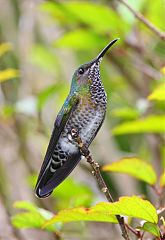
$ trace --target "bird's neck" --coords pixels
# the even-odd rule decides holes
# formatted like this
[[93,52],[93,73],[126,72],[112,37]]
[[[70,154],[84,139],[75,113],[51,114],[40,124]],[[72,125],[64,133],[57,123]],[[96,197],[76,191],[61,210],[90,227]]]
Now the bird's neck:
[[107,102],[106,92],[105,91],[102,83],[100,79],[96,79],[98,80],[93,81],[91,85],[90,84],[90,89],[91,97],[96,104],[101,103],[106,104]]
[[94,94],[96,94],[96,92],[100,93],[98,92],[104,92],[105,91],[102,83],[100,79],[96,79],[94,80],[93,80],[90,86],[90,92]]

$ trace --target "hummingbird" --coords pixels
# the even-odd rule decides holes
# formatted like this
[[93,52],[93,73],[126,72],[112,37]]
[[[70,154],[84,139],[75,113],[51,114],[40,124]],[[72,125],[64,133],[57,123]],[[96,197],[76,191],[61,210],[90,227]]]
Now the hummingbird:
[[74,73],[72,79],[70,91],[61,109],[58,114],[54,123],[54,127],[41,169],[38,178],[35,190],[36,196],[40,198],[48,197],[53,191],[71,172],[79,162],[81,159],[82,155],[77,143],[72,138],[71,133],[72,129],[77,129],[80,137],[83,143],[87,147],[89,147],[99,130],[104,120],[107,106],[107,98],[100,76],[100,62],[107,51],[119,38],[113,40],[99,53],[97,57],[93,60],[80,66]]

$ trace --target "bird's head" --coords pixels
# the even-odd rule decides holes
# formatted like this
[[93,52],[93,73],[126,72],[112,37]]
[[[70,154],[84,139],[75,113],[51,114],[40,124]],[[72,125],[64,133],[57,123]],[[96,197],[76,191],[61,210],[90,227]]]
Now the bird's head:
[[94,81],[100,80],[100,63],[103,57],[107,51],[119,38],[112,40],[99,54],[95,59],[91,61],[82,65],[75,71],[72,79],[72,83],[71,90],[75,91],[80,89],[83,88],[83,89],[90,85]]

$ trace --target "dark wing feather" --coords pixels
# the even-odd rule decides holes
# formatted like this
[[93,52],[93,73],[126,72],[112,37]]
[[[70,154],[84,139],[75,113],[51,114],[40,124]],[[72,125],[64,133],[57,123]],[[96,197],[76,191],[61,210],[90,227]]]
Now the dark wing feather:
[[62,130],[63,129],[60,129],[57,127],[55,125],[50,139],[49,145],[48,145],[44,160],[42,165],[41,168],[38,178],[36,186],[37,188],[38,182],[39,184],[41,178],[42,178],[46,168],[49,163],[49,159],[50,160],[52,155],[54,151],[54,149],[57,143]]
[[75,95],[67,98],[64,105],[60,111],[56,119],[51,137],[46,153],[38,178],[35,191],[36,191],[36,195],[39,197],[46,197],[46,195],[50,195],[50,194],[55,187],[63,181],[76,165],[80,159],[80,154],[76,155],[74,161],[67,161],[72,163],[71,164],[70,166],[69,163],[65,163],[64,166],[57,170],[55,174],[53,174],[50,185],[53,186],[53,183],[52,178],[54,181],[54,187],[52,188],[53,187],[50,188],[46,186],[46,188],[42,194],[41,193],[41,186],[43,189],[43,183],[45,172],[50,161],[52,155],[59,139],[60,135],[64,128],[71,113],[75,108],[78,102],[78,100]]
[[41,179],[39,185],[38,187],[37,185],[36,192],[37,196],[41,198],[47,197],[52,193],[53,189],[59,185],[70,173],[78,163],[80,161],[81,157],[81,155],[79,151],[78,153],[73,155],[69,156],[67,160],[62,167],[61,167],[55,171],[55,172],[46,184],[45,185],[45,181],[44,177],[47,178],[47,177],[46,173]]

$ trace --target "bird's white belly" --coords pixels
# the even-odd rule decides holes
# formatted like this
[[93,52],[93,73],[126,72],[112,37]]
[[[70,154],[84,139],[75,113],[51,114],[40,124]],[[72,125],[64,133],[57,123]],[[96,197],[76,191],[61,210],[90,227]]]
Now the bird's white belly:
[[67,137],[63,137],[59,139],[59,143],[63,151],[68,153],[71,154],[76,153],[77,151],[77,146],[70,141],[72,139],[70,139],[71,137],[69,133]]

